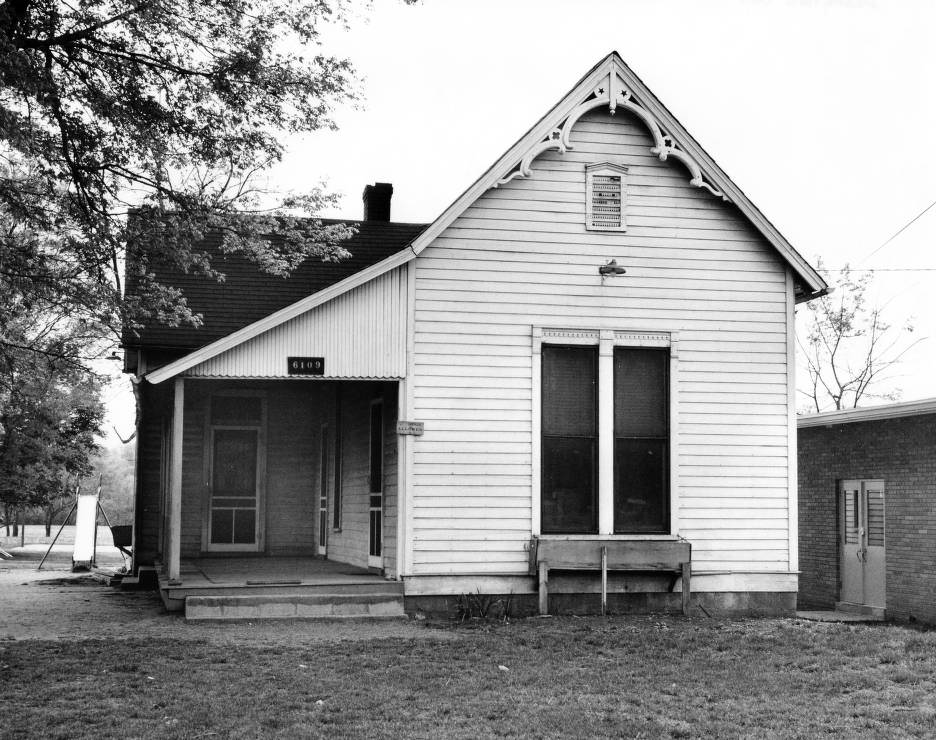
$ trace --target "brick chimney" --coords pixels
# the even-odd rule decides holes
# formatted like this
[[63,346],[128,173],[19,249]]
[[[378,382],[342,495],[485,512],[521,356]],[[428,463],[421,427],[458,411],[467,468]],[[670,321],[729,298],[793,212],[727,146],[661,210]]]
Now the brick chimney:
[[372,185],[366,185],[363,192],[363,221],[377,221],[390,222],[390,208],[393,189],[392,184],[378,182]]

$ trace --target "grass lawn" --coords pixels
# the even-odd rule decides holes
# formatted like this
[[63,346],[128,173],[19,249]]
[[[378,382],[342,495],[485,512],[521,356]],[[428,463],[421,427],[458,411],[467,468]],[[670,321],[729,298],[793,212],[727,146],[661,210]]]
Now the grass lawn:
[[251,643],[202,638],[0,642],[0,737],[48,737],[464,737],[507,736],[634,737],[936,737],[936,632],[881,625],[843,625],[784,620],[717,620],[633,617],[538,619],[478,628],[454,628],[448,639],[391,639],[324,642],[308,639],[316,627],[305,625],[264,644],[262,638]]

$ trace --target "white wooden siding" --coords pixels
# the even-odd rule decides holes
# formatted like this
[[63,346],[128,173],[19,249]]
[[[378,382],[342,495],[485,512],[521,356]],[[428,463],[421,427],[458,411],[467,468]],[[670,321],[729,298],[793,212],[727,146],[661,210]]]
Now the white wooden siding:
[[190,369],[185,374],[191,376],[241,378],[271,378],[288,377],[287,356],[325,357],[324,378],[357,378],[392,379],[405,377],[406,268],[397,268],[375,279]]
[[[678,396],[678,438],[672,441],[679,468],[676,516],[681,534],[692,541],[696,569],[711,572],[786,573],[789,568],[788,531],[789,438],[788,433],[786,268],[774,251],[734,207],[690,185],[680,164],[660,162],[648,152],[653,142],[638,120],[619,110],[615,118],[597,110],[582,118],[573,132],[574,149],[563,155],[551,151],[534,161],[532,176],[487,192],[445,231],[415,261],[413,417],[425,422],[425,436],[413,438],[410,575],[526,574],[532,514],[532,383],[531,326],[551,326],[679,332],[679,370],[671,391]],[[607,161],[627,166],[627,232],[604,233],[585,230],[585,164]],[[628,270],[625,276],[600,280],[598,266],[613,258]]]

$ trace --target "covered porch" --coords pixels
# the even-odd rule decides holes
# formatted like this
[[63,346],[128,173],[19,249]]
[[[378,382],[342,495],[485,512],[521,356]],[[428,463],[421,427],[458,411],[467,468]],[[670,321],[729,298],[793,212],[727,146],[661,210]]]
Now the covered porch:
[[337,593],[352,593],[360,587],[377,585],[387,593],[386,580],[397,578],[399,442],[396,432],[398,385],[396,381],[295,378],[270,380],[179,377],[169,384],[144,389],[143,424],[159,440],[160,458],[141,471],[141,509],[138,513],[137,556],[143,558],[150,550],[167,606],[178,608],[191,596],[243,594],[253,596],[338,589]]

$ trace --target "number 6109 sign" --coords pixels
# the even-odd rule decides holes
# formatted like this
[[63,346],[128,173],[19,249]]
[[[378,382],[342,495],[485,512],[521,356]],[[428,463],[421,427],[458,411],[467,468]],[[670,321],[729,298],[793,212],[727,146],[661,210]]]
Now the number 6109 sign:
[[288,375],[324,375],[324,357],[287,357],[288,367]]

